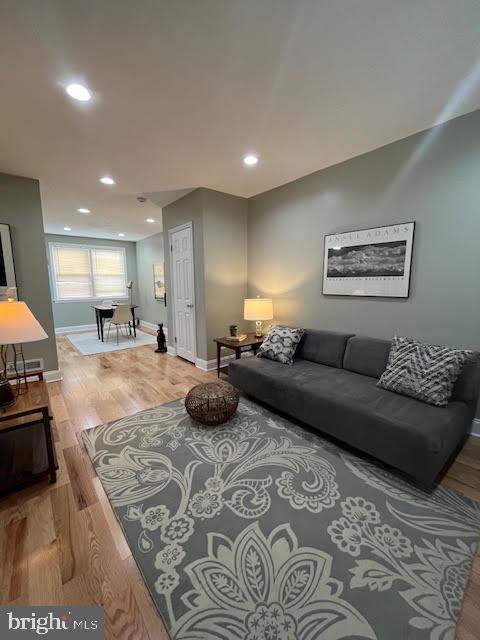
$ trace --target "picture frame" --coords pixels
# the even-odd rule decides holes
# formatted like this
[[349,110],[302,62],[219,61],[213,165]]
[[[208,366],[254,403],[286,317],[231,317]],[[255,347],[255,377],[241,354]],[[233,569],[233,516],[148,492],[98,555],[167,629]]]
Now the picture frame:
[[15,291],[17,286],[16,281],[14,259],[11,238],[10,224],[6,224],[0,223],[0,298],[3,299],[7,297],[7,294],[10,294],[9,290],[11,289]]
[[337,233],[324,236],[324,245],[323,295],[330,295],[366,297],[384,297],[409,298],[410,282],[415,226],[415,221],[390,225]]
[[164,262],[157,262],[153,264],[154,296],[156,300],[163,300],[166,307],[166,296],[165,275]]

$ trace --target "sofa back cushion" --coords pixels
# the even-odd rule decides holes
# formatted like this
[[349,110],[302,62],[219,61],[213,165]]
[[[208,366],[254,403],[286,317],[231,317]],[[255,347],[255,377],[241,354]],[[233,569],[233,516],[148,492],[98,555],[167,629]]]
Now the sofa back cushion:
[[342,368],[343,359],[347,342],[352,335],[323,330],[306,329],[298,348],[295,357],[333,367]]
[[391,347],[391,340],[382,339],[359,336],[353,336],[348,340],[343,361],[343,368],[350,371],[375,378],[380,378],[386,367]]
[[453,390],[452,399],[461,401],[470,404],[474,404],[478,401],[480,389],[480,352],[475,352],[473,357],[468,360],[464,365],[456,382]]

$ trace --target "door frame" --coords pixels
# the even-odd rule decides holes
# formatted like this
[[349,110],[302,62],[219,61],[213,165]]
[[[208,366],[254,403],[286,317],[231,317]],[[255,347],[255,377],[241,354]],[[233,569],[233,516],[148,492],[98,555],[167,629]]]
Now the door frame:
[[168,241],[169,245],[168,249],[170,257],[170,267],[169,271],[170,289],[171,293],[170,298],[172,301],[172,323],[174,346],[173,345],[174,355],[177,355],[176,328],[176,310],[173,261],[173,244],[172,237],[174,233],[187,229],[191,231],[191,246],[192,268],[193,277],[192,300],[194,313],[192,314],[193,322],[194,359],[192,363],[196,365],[197,355],[196,315],[197,310],[195,296],[195,285],[196,285],[194,244],[193,227],[193,220],[189,222],[179,225],[168,230]]

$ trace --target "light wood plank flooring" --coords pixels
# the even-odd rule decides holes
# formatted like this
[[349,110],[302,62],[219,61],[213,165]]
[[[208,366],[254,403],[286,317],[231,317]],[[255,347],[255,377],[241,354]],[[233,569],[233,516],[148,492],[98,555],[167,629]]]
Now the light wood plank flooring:
[[[154,352],[151,346],[86,357],[79,354],[64,336],[57,338],[63,381],[49,384],[56,445],[60,468],[56,485],[40,484],[2,499],[0,503],[0,604],[97,604],[105,607],[106,639],[167,640],[168,636],[156,611],[101,485],[81,444],[80,431],[184,396],[192,385],[217,378],[214,373],[207,374],[180,359]],[[480,439],[470,438],[444,480],[444,484],[480,501]],[[461,640],[474,640],[480,638],[480,554],[477,555],[463,607],[457,638]]]

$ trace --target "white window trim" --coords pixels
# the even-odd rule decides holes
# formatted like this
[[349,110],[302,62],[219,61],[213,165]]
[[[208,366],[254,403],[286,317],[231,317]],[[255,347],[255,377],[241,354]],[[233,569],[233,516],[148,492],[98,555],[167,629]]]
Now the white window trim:
[[126,253],[125,247],[121,246],[91,245],[82,243],[54,242],[49,242],[49,269],[52,294],[52,301],[57,304],[72,303],[99,302],[105,300],[105,296],[99,297],[96,296],[84,298],[59,298],[58,295],[54,264],[53,249],[56,247],[70,248],[74,247],[88,250],[90,273],[90,277],[93,285],[92,255],[91,250],[94,249],[115,250],[121,252],[123,257],[124,273],[124,289],[125,295],[119,296],[115,296],[114,298],[121,301],[129,299],[127,288],[128,279]]

